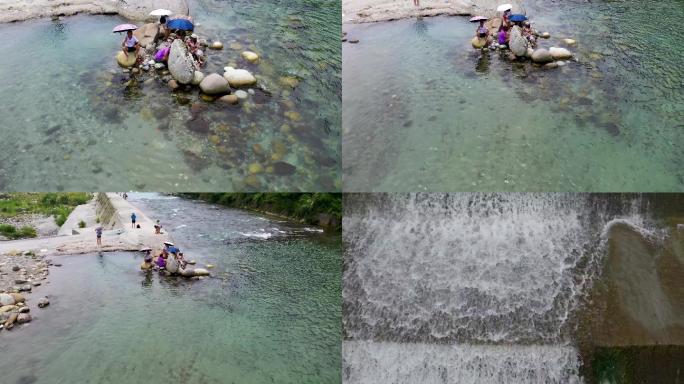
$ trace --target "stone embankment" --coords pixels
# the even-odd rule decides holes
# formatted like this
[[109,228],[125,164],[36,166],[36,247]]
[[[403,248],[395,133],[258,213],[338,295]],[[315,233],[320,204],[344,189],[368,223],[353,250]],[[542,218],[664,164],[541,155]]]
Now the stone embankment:
[[190,13],[186,0],[72,0],[67,2],[55,0],[0,0],[0,23],[21,21],[38,18],[56,18],[62,16],[69,16],[83,13],[90,14],[120,15],[133,21],[145,21],[157,18],[148,14],[154,9],[167,9],[172,11],[175,16],[186,16]]

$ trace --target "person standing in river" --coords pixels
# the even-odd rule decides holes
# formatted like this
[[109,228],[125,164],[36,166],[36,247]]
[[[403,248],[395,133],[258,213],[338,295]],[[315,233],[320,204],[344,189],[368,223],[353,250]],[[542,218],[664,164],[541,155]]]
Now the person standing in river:
[[136,226],[136,218],[137,218],[135,213],[134,212],[131,214],[132,228],[134,228],[135,230]]
[[420,0],[413,0],[413,5],[417,7],[420,7]]
[[102,231],[103,233],[103,229],[100,225],[99,227],[96,227],[95,229],[97,240],[97,245],[100,246],[102,245],[101,241]]

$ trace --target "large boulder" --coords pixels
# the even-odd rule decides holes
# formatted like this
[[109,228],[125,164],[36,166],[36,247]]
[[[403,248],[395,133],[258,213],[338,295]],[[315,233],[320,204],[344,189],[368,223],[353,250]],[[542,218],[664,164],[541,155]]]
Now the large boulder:
[[186,45],[180,40],[176,40],[172,43],[168,61],[168,67],[172,76],[178,83],[185,84],[190,84],[193,80],[195,71],[194,67],[194,63],[191,55],[188,51]]
[[147,23],[133,32],[133,34],[138,40],[140,44],[143,48],[147,48],[149,46],[154,43],[156,37],[159,31],[159,25],[156,23]]
[[231,67],[226,67],[225,69],[224,78],[229,82],[230,86],[235,87],[247,86],[255,84],[257,80],[249,71],[242,69],[235,69]]
[[134,52],[130,52],[126,55],[123,51],[119,51],[116,57],[117,63],[122,67],[127,68],[131,67],[136,64],[137,58]]
[[200,82],[199,86],[203,93],[210,95],[217,94],[221,94],[228,93],[230,90],[229,82],[225,78],[218,74],[212,73],[207,76]]
[[523,57],[527,55],[528,40],[523,36],[520,28],[516,25],[511,29],[509,45],[510,50],[518,57]]
[[566,60],[572,58],[572,53],[568,50],[564,48],[552,47],[549,50],[549,51],[554,60]]
[[547,49],[541,48],[536,50],[535,50],[531,56],[533,62],[541,64],[543,64],[551,62],[554,60],[551,54]]

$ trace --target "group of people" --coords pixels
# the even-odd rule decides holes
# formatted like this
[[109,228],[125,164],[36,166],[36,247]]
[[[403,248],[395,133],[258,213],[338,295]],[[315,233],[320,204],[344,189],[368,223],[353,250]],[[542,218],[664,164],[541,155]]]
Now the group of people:
[[511,20],[512,12],[510,8],[509,8],[503,12],[501,22],[495,34],[491,33],[485,24],[487,19],[483,18],[479,20],[479,24],[475,32],[477,38],[486,40],[485,47],[492,44],[494,35],[499,45],[508,46],[510,39],[510,34],[511,30],[514,26],[518,26],[521,30],[522,35],[527,39],[532,47],[536,47],[536,41],[538,33],[532,29],[529,20],[513,21]]
[[[187,47],[199,67],[203,66],[206,60],[197,36],[192,31],[176,30],[170,29],[167,24],[168,20],[168,16],[161,16],[158,23],[157,33],[153,41],[156,48],[154,56],[154,61],[167,64],[172,43],[176,40],[181,40]],[[139,41],[134,35],[132,30],[128,30],[122,44],[123,53],[127,56],[134,53],[139,61],[141,58],[140,51],[142,47]]]
[[157,257],[153,257],[151,248],[145,248],[141,250],[145,255],[144,261],[140,268],[145,271],[150,270],[157,270],[162,271],[167,270],[170,263],[170,257],[172,257],[175,264],[174,268],[169,272],[177,272],[178,269],[185,269],[188,264],[179,248],[174,245],[173,243],[166,241],[160,253]]

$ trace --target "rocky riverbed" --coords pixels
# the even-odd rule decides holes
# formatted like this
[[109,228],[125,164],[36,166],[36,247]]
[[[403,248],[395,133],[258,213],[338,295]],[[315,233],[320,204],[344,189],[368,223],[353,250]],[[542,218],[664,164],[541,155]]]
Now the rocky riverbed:
[[48,297],[36,297],[33,293],[34,289],[46,284],[50,265],[61,266],[57,263],[53,264],[51,260],[32,252],[0,254],[0,330],[11,330],[17,325],[28,323],[32,320],[31,307],[45,308],[49,303]]

